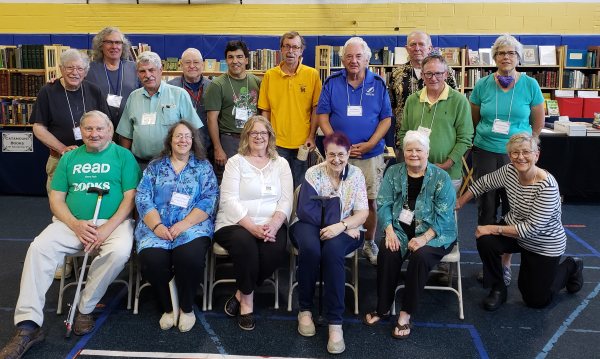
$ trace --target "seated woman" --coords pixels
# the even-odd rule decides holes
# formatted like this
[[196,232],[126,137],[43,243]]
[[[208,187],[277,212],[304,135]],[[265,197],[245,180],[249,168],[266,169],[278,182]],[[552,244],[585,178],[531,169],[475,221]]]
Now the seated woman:
[[227,160],[221,186],[221,194],[216,223],[215,241],[228,251],[233,263],[234,276],[236,280],[237,292],[225,303],[225,313],[230,316],[237,316],[239,328],[252,331],[255,327],[253,312],[253,296],[255,288],[272,275],[287,257],[287,227],[283,223],[289,219],[293,201],[293,181],[288,162],[277,154],[274,133],[270,123],[264,116],[253,116],[245,124],[241,134],[238,153]]
[[[182,120],[173,125],[169,130],[164,142],[164,148],[159,157],[149,164],[137,189],[136,204],[140,218],[135,231],[136,244],[140,259],[142,273],[154,289],[164,313],[159,322],[161,329],[167,330],[176,325],[178,316],[178,327],[181,332],[189,331],[193,327],[196,318],[192,308],[196,291],[202,279],[206,252],[210,245],[214,230],[213,223],[218,192],[218,185],[211,165],[206,159],[197,130],[189,123]],[[177,288],[180,308],[180,313],[173,313],[169,284],[174,275]]]
[[417,131],[408,131],[403,141],[404,162],[390,167],[385,174],[377,199],[380,230],[385,233],[385,244],[378,254],[377,279],[377,289],[378,299],[376,311],[366,314],[363,322],[368,325],[373,325],[389,313],[395,294],[403,261],[410,256],[405,279],[400,313],[396,324],[392,331],[392,337],[399,339],[407,338],[411,331],[410,318],[416,311],[431,269],[438,264],[443,257],[452,251],[457,235],[454,208],[456,196],[450,177],[444,170],[428,162],[429,150],[429,138]]
[[[359,168],[348,164],[350,143],[346,135],[338,132],[324,138],[326,161],[308,169],[299,193],[296,222],[291,226],[291,239],[298,250],[298,282],[300,311],[298,315],[298,332],[304,336],[314,336],[315,328],[312,318],[313,298],[316,283],[319,279],[319,266],[322,265],[324,288],[324,300],[329,327],[329,339],[327,347],[329,353],[335,354],[342,353],[345,349],[342,327],[344,307],[345,272],[344,257],[361,246],[362,242],[358,228],[366,221],[368,214],[368,203],[364,176]],[[323,219],[321,206],[325,206]]]
[[483,307],[490,311],[497,310],[506,300],[508,292],[502,276],[501,254],[506,253],[521,253],[521,261],[518,282],[518,287],[527,306],[538,308],[544,307],[551,303],[554,294],[566,287],[568,293],[577,293],[583,285],[583,262],[580,258],[567,257],[563,262],[559,263],[566,246],[566,236],[561,221],[561,205],[558,184],[551,174],[536,166],[539,155],[538,145],[539,139],[526,133],[512,135],[506,146],[510,159],[510,163],[475,181],[456,203],[459,209],[471,199],[489,191],[502,188],[506,189],[510,210],[500,225],[488,225],[478,226],[476,230],[477,248],[483,264],[484,287],[492,289],[489,294],[483,301]]

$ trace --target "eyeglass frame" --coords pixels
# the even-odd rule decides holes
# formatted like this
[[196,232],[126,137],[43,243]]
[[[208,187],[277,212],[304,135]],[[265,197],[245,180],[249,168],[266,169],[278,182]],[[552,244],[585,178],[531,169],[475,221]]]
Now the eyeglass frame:
[[510,151],[508,154],[511,159],[517,159],[522,155],[523,157],[528,159],[533,157],[535,154],[539,152],[539,151],[526,150],[524,151]]
[[78,73],[85,73],[87,69],[83,67],[67,66],[62,66],[62,67],[65,71],[63,72],[70,73],[71,73],[75,71]]
[[302,46],[298,46],[294,45],[284,44],[286,45],[282,45],[281,48],[283,50],[288,51],[293,50],[291,51],[296,52],[302,50],[303,48]]
[[125,43],[123,41],[119,40],[115,41],[111,40],[104,40],[101,42],[105,45],[109,45],[111,46],[116,45],[121,46]]
[[422,73],[423,77],[428,79],[432,79],[435,75],[435,78],[439,80],[443,78],[443,77],[447,72],[448,71],[444,71],[442,72],[426,72]]
[[187,134],[189,133],[184,134],[178,133],[180,134],[173,134],[172,138],[178,140],[184,139],[188,140],[192,140],[194,138],[193,134]]
[[514,51],[500,51],[496,52],[496,57],[502,57],[500,58],[506,57],[513,58],[518,56],[519,54],[518,52],[513,50]]
[[269,137],[269,132],[267,131],[249,131],[248,134],[249,137],[254,138],[258,138],[259,136],[264,138],[265,137]]

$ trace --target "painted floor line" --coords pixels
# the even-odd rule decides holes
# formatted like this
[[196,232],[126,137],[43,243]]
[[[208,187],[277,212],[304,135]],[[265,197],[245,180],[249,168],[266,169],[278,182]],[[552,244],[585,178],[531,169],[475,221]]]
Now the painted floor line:
[[[122,357],[137,358],[178,358],[185,359],[190,358],[197,359],[195,358],[204,359],[244,359],[265,358],[261,356],[250,356],[232,355],[208,353],[178,353],[156,352],[142,352],[122,351],[96,350],[86,349],[81,351],[80,356],[94,356],[115,357],[124,358]],[[285,357],[268,357],[271,359],[282,359]],[[291,358],[289,357],[285,359],[300,359],[298,358]]]
[[600,252],[599,252],[592,246],[588,243],[582,239],[569,229],[565,228],[565,232],[571,237],[582,245],[595,255],[599,257],[600,257]]
[[219,337],[207,321],[205,317],[206,313],[202,312],[197,308],[195,306],[194,310],[196,317],[200,322],[212,341],[215,345],[218,352],[222,355],[227,355],[225,349],[221,343]]
[[580,329],[568,329],[567,331],[571,332],[582,333],[600,333],[600,330],[596,330]]
[[34,240],[31,238],[0,238],[0,241],[4,241],[21,242],[31,242]]
[[541,359],[545,358],[553,348],[559,339],[569,328],[569,327],[578,316],[583,312],[590,302],[593,299],[597,296],[600,291],[600,283],[596,287],[580,304],[569,316],[562,324],[536,357],[536,359]]

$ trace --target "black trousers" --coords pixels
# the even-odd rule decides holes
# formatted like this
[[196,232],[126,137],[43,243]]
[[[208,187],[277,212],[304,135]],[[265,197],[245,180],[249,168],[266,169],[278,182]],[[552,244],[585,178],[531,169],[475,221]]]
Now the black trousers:
[[[402,296],[402,300],[401,309],[409,314],[413,314],[417,311],[419,303],[429,276],[431,269],[438,264],[443,257],[452,251],[454,243],[447,248],[441,247],[433,247],[426,245],[411,254],[408,259],[409,261],[406,272],[405,285]],[[377,291],[378,297],[377,308],[377,312],[380,316],[389,312],[395,296],[395,290],[398,284],[403,261],[401,251],[393,252],[384,245],[381,245],[377,259]]]
[[236,280],[237,289],[246,295],[250,294],[268,278],[273,274],[276,269],[280,267],[288,256],[286,248],[287,242],[287,227],[283,224],[277,233],[275,242],[266,242],[253,236],[251,233],[241,226],[237,225],[222,227],[215,233],[214,238],[216,242],[228,251],[233,263],[234,276]]
[[521,262],[518,279],[518,287],[526,305],[535,308],[542,308],[552,303],[553,295],[565,287],[570,275],[577,269],[573,260],[565,260],[559,264],[561,256],[547,257],[527,250],[519,246],[517,239],[505,236],[488,235],[477,238],[477,248],[483,263],[484,287],[505,290],[502,272],[501,254],[506,253],[521,253]]
[[[497,212],[498,206],[502,205],[500,216],[505,216],[509,210],[509,204],[505,189],[500,189],[486,192],[477,198],[478,210],[478,225],[486,225],[498,223]],[[507,154],[501,154],[492,152],[473,146],[472,154],[473,176],[476,180],[487,174],[492,172],[509,163],[509,159]]]
[[188,313],[192,311],[196,291],[202,281],[205,262],[206,254],[211,242],[210,237],[199,237],[190,242],[177,247],[172,250],[167,250],[159,248],[147,248],[142,250],[139,254],[142,274],[146,280],[150,283],[156,294],[160,305],[165,313],[173,311],[170,293],[168,284],[174,275],[177,288],[179,300],[179,306],[183,312]]

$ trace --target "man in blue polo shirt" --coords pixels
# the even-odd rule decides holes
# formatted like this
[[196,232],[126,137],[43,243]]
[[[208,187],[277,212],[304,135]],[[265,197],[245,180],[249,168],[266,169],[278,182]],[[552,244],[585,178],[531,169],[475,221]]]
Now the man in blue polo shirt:
[[317,109],[320,127],[326,136],[336,131],[346,133],[352,143],[349,162],[362,170],[366,181],[369,206],[369,216],[365,224],[367,230],[363,252],[372,264],[376,264],[378,249],[374,241],[376,226],[376,199],[385,167],[383,155],[385,144],[383,139],[391,125],[392,108],[384,80],[369,70],[368,66],[371,55],[371,51],[366,42],[360,37],[353,37],[346,42],[340,53],[344,69],[328,77],[323,86]]

